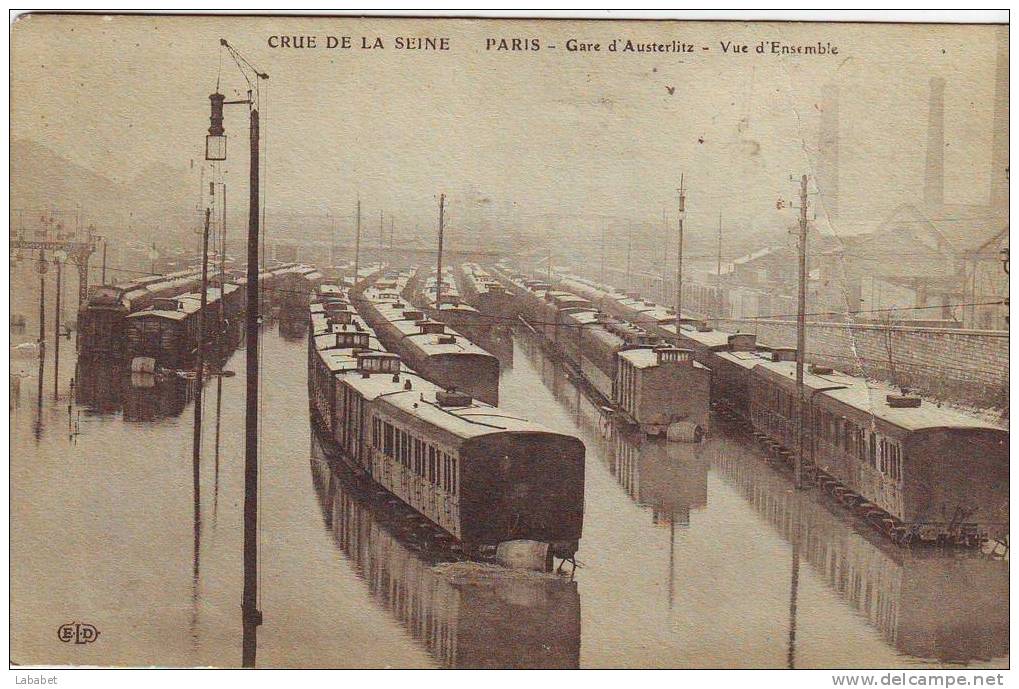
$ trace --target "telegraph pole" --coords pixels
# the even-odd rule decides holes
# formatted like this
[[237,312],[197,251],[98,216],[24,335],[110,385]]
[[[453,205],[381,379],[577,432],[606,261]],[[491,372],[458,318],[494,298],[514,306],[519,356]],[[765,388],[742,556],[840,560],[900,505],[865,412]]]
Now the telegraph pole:
[[359,197],[358,196],[356,208],[356,225],[355,248],[355,258],[354,275],[352,283],[352,290],[359,278],[359,256],[360,246],[361,224],[361,206]]
[[381,273],[383,253],[384,232],[383,219],[383,212],[384,211],[380,210],[379,215],[379,219],[380,223],[379,228],[379,237],[378,241],[379,255],[379,268]]
[[797,439],[798,444],[795,467],[795,484],[797,489],[803,488],[804,438],[804,427],[806,406],[803,377],[804,373],[806,290],[807,198],[807,175],[802,175],[800,182],[799,232],[798,251],[798,283],[796,371],[796,380],[798,396]]
[[436,296],[435,308],[437,312],[441,312],[442,296],[442,269],[443,247],[444,213],[444,194],[440,194],[439,213],[438,248],[437,265]]
[[717,257],[716,268],[716,274],[720,279],[722,256],[722,233],[723,229],[722,220],[722,212],[719,210],[718,237]]
[[[721,273],[722,251],[722,234],[723,230],[722,219],[722,210],[719,211],[718,236],[718,244],[716,268],[715,311],[716,318],[722,318],[722,300]],[[718,324],[716,320],[716,328]]]
[[606,227],[603,225],[601,235],[601,260],[600,271],[601,275],[600,280],[604,286],[606,279],[605,267],[606,263]]
[[38,381],[38,395],[37,400],[40,410],[43,394],[43,369],[45,357],[46,342],[45,337],[45,273],[47,269],[47,265],[44,251],[40,249],[39,260],[37,265],[37,269],[40,279],[39,285],[40,289],[39,316],[39,359],[40,363]]
[[631,263],[632,245],[632,224],[628,224],[627,231],[627,243],[626,266],[626,276],[625,280],[626,284],[626,291],[628,292],[632,291]]
[[205,322],[205,317],[207,305],[208,279],[208,253],[210,214],[210,209],[206,208],[202,244],[202,271],[200,301],[201,306],[198,316],[198,344],[196,361],[197,383],[195,394],[194,413],[193,442],[194,487],[195,495],[199,495],[199,482],[197,469],[200,461],[202,422],[202,403],[204,374]]
[[56,269],[56,284],[54,318],[54,355],[55,359],[54,368],[54,380],[53,395],[55,400],[57,399],[59,390],[59,365],[60,343],[61,302],[62,282],[62,263],[59,258],[59,252],[55,252],[53,262]]
[[102,284],[106,286],[106,277],[107,255],[107,246],[108,240],[104,238],[103,242],[102,263]]
[[390,220],[389,250],[392,252],[394,248],[394,218],[391,213]]
[[677,336],[679,336],[682,317],[682,267],[684,243],[685,195],[685,179],[683,174],[681,174],[681,183],[678,192],[678,235],[676,279],[675,314],[675,327]]

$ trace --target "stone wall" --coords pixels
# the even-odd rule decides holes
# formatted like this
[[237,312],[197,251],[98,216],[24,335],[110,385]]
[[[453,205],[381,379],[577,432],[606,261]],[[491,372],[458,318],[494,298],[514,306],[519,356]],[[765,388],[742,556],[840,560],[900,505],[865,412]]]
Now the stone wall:
[[[807,324],[807,361],[837,368],[854,374],[887,381],[910,388],[925,396],[957,405],[1007,411],[1009,404],[1009,335],[1007,331],[985,331],[819,322]],[[783,320],[722,320],[710,322],[720,330],[756,333],[761,344],[796,347],[796,322]]]

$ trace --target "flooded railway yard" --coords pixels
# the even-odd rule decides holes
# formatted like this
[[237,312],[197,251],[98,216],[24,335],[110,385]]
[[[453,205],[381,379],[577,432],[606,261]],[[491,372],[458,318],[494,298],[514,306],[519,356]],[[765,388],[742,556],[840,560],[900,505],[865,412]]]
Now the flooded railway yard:
[[[574,575],[511,571],[438,552],[385,503],[324,454],[309,418],[306,339],[281,336],[273,325],[262,336],[259,605],[265,620],[259,629],[257,664],[270,667],[1008,667],[1008,562],[971,550],[895,547],[819,490],[795,491],[788,469],[771,461],[750,436],[719,422],[699,445],[641,438],[613,424],[524,328],[500,349],[499,407],[581,440],[586,448],[583,530]],[[23,663],[190,666],[234,666],[239,662],[243,479],[244,353],[236,350],[224,366],[236,375],[211,378],[205,385],[203,448],[196,501],[191,450],[193,382],[173,378],[150,385],[125,373],[78,369],[72,400],[69,346],[65,348],[58,398],[53,399],[50,353],[41,406],[37,404],[35,370],[27,368],[10,411],[12,446],[32,450],[11,455],[12,522],[12,661]],[[100,642],[78,647],[59,643],[53,629],[68,619],[87,621],[101,631]]]

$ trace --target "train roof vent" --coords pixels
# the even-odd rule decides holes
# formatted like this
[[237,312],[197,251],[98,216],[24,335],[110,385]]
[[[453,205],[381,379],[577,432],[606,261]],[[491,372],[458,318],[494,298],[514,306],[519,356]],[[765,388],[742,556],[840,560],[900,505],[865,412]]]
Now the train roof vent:
[[696,323],[696,330],[699,332],[709,332],[713,329],[706,323],[708,322],[700,321]]
[[426,319],[416,323],[419,325],[421,334],[443,334],[445,326],[442,322]]
[[368,344],[368,336],[366,332],[347,331],[336,333],[336,347],[341,348],[354,348],[367,350]]
[[454,387],[448,390],[436,392],[436,400],[440,407],[463,407],[470,406],[472,402],[472,397],[467,393],[457,391]]
[[919,408],[921,405],[921,398],[913,395],[898,395],[890,394],[886,396],[886,400],[889,407],[896,408]]
[[357,360],[357,366],[363,377],[366,377],[372,373],[399,373],[400,367],[400,357],[394,353],[384,352],[378,352],[367,350],[358,350],[355,352]]
[[834,372],[832,367],[818,365],[816,364],[811,364],[808,369],[809,373],[816,375],[830,375]]
[[692,350],[680,348],[669,345],[656,345],[654,348],[657,363],[660,364],[670,362],[675,362],[692,363]]
[[403,313],[405,319],[410,320],[417,322],[423,320],[424,315],[421,311],[417,310],[405,310]]
[[756,348],[756,334],[750,333],[735,333],[728,336],[727,340],[729,351],[737,352],[742,351],[754,351]]
[[446,334],[448,335],[442,335],[438,337],[438,344],[456,344],[456,337],[453,335]]
[[771,351],[771,359],[773,362],[794,361],[796,360],[796,348],[790,347],[774,347]]

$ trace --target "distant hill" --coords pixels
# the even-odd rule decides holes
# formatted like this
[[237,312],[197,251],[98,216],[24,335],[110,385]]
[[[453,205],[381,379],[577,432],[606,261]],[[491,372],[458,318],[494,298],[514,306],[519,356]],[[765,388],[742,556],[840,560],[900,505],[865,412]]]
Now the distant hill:
[[10,148],[10,185],[12,216],[14,222],[14,209],[59,209],[70,210],[80,206],[83,217],[114,241],[134,240],[145,243],[153,242],[168,243],[178,236],[190,235],[196,220],[195,206],[198,198],[198,174],[186,163],[176,169],[164,164],[153,164],[142,168],[134,178],[127,182],[114,181],[95,170],[76,164],[34,140],[14,139]]

